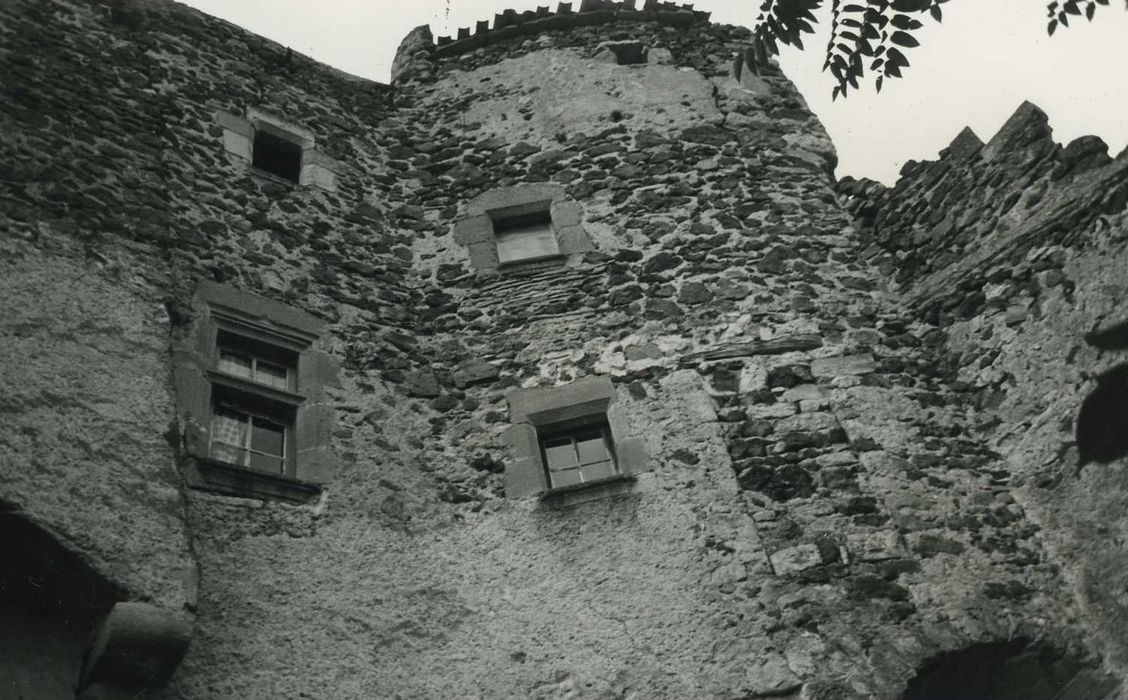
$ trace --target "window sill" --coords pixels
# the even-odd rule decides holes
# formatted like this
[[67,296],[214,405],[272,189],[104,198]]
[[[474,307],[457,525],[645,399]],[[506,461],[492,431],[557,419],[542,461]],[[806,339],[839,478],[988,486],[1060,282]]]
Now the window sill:
[[249,166],[248,169],[253,175],[277,184],[287,187],[289,189],[297,189],[301,183],[254,166]]
[[191,484],[195,488],[235,496],[285,501],[295,503],[306,503],[321,493],[322,487],[318,484],[304,481],[291,477],[261,472],[207,458],[195,458],[195,465],[200,478],[199,482]]
[[595,500],[631,493],[638,478],[634,475],[619,474],[612,477],[597,481],[567,486],[548,490],[540,496],[541,502],[551,507],[564,507]]
[[567,260],[567,256],[563,254],[559,253],[550,255],[503,262],[498,264],[497,268],[499,272],[507,273],[533,271],[537,271],[554,267],[563,266]]

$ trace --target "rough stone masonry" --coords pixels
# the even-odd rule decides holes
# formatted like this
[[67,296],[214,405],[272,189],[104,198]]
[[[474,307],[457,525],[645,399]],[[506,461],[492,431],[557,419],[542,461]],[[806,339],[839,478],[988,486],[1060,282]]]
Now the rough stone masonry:
[[[779,68],[735,61],[748,30],[715,24],[687,5],[594,2],[524,13],[507,11],[450,40],[418,28],[402,42],[389,86],[345,75],[243,30],[167,0],[6,0],[0,17],[0,697],[24,700],[154,698],[683,698],[1124,700],[1128,695],[1128,311],[1128,154],[1113,159],[1095,136],[1057,145],[1042,111],[1026,103],[987,144],[965,129],[935,162],[909,163],[895,187],[833,176],[834,145]],[[602,429],[616,477],[557,489],[546,435],[576,444]],[[278,458],[275,474],[215,450],[252,459]],[[231,445],[241,419],[249,442]]]

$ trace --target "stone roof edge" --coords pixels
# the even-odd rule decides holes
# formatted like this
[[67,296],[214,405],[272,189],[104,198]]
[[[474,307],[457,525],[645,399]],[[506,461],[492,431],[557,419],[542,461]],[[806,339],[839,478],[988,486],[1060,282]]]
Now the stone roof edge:
[[434,52],[435,57],[454,56],[483,46],[520,36],[529,36],[545,31],[602,24],[618,21],[655,21],[676,26],[683,26],[696,22],[708,22],[711,12],[694,10],[692,4],[680,4],[655,0],[645,0],[642,9],[635,9],[636,0],[581,0],[578,9],[573,10],[573,2],[559,2],[556,12],[550,12],[548,5],[536,9],[520,12],[510,9],[495,15],[492,28],[488,20],[478,21],[473,32],[468,28],[460,28],[455,38],[441,36],[435,41]]

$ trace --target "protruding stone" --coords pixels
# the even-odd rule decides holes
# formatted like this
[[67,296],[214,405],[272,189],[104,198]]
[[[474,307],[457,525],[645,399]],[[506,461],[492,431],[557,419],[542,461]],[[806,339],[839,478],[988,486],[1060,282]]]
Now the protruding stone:
[[160,688],[168,681],[186,652],[191,639],[192,629],[187,619],[147,603],[121,602],[116,605],[100,628],[89,658],[87,677],[93,685],[122,690],[139,690]]
[[969,127],[964,127],[953,140],[948,147],[940,151],[941,158],[953,159],[959,161],[966,160],[974,156],[982,149],[984,145],[982,141],[974,131]]
[[1052,129],[1049,125],[1047,115],[1035,105],[1027,101],[1022,104],[988,143],[983,150],[983,158],[989,162],[1001,155],[1013,153],[1039,141],[1052,141]]
[[478,358],[474,358],[458,364],[452,372],[452,378],[456,386],[461,389],[474,384],[491,382],[497,379],[499,375],[499,369],[494,365]]
[[394,57],[391,72],[391,80],[393,84],[422,74],[429,71],[430,63],[428,54],[433,50],[433,38],[429,25],[420,25],[409,32],[401,42]]

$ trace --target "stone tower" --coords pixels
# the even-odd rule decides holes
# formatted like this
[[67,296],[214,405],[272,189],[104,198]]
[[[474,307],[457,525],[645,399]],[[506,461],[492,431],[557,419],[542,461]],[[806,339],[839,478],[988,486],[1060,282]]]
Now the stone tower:
[[0,696],[20,698],[782,698],[826,700],[970,697],[1093,700],[1121,698],[1128,665],[1125,488],[1123,317],[1126,163],[1091,138],[1058,147],[1038,109],[1026,104],[987,145],[967,130],[933,163],[911,164],[896,187],[833,178],[834,146],[779,68],[733,60],[749,34],[684,5],[592,2],[524,14],[505,12],[452,40],[416,30],[400,45],[391,86],[347,76],[227,24],[166,0],[13,0],[0,8],[7,46],[0,47],[0,158],[2,425],[0,444]]

